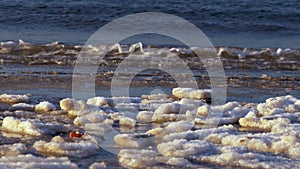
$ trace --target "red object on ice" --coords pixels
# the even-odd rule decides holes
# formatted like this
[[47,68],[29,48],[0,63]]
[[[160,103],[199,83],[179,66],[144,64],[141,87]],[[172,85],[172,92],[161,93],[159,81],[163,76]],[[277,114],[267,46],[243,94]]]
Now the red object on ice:
[[76,130],[72,130],[69,135],[70,138],[81,138],[84,134],[85,133],[81,130],[75,129]]

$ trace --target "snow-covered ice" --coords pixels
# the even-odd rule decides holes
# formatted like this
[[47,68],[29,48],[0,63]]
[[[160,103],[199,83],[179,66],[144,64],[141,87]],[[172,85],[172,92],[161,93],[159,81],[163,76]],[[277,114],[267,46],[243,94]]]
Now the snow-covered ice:
[[0,97],[0,102],[5,103],[11,104],[20,103],[25,103],[29,102],[29,96],[27,95],[15,95],[5,94],[1,94]]
[[45,123],[35,120],[26,120],[20,119],[22,120],[9,116],[3,119],[2,125],[2,129],[6,131],[16,133],[35,136],[40,136],[49,134],[50,135],[54,134],[59,131],[59,132],[66,131],[67,129],[67,127],[65,125],[57,123]]
[[82,140],[78,142],[66,142],[63,138],[59,136],[54,136],[50,142],[42,141],[42,140],[34,142],[33,146],[38,152],[46,154],[64,156],[82,157],[86,157],[97,153],[98,147],[98,145],[92,140]]
[[47,112],[56,110],[56,109],[55,105],[47,101],[43,101],[41,102],[35,106],[35,111],[40,112]]

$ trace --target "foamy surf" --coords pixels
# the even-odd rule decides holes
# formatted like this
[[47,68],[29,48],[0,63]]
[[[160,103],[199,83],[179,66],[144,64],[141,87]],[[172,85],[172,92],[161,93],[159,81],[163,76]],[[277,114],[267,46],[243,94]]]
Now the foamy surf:
[[[19,40],[19,42],[8,41],[0,43],[0,63],[15,63],[39,65],[47,64],[64,65],[74,65],[78,56],[85,57],[89,60],[100,59],[102,65],[114,66],[126,57],[130,55],[131,59],[140,61],[154,56],[162,58],[174,55],[177,55],[187,62],[189,66],[193,67],[200,66],[197,64],[195,65],[194,61],[196,57],[194,50],[200,50],[200,53],[205,55],[207,51],[214,50],[212,49],[207,49],[176,47],[167,47],[161,46],[155,47],[147,46],[145,47],[142,43],[138,43],[129,45],[115,44],[105,44],[81,46],[79,45],[68,45],[57,42],[46,44],[35,44],[29,43]],[[221,47],[216,47],[216,52],[223,62],[224,68],[266,69],[282,69],[299,70],[299,62],[300,52],[298,49],[266,48],[259,49],[251,48]]]

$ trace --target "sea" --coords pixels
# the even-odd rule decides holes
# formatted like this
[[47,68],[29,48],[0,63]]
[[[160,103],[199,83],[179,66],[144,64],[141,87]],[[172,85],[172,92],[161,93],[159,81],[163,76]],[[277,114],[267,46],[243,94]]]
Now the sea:
[[143,12],[160,12],[175,15],[184,19],[194,24],[205,33],[215,46],[249,47],[260,48],[294,48],[299,49],[300,29],[300,2],[296,0],[290,0],[286,1],[282,0],[267,1],[255,0],[250,1],[246,0],[212,1],[185,0],[187,1],[177,0],[173,1],[167,0],[163,0],[148,1],[144,0],[138,1],[105,0],[101,1],[93,0],[76,0],[72,1],[66,0],[58,0],[48,1],[44,0],[27,2],[21,1],[11,1],[5,0],[1,1],[0,12],[0,41],[16,40],[21,39],[24,41],[37,44],[44,43],[48,43],[56,41],[67,44],[84,44],[92,34],[106,24],[121,17],[131,14]]

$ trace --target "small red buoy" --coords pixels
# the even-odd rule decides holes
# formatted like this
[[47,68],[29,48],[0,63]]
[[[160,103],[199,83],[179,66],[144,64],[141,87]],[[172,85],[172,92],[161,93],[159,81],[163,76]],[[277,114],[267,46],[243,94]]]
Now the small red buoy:
[[71,131],[69,135],[69,136],[71,139],[74,138],[80,138],[84,135],[84,131],[83,130],[75,129]]

